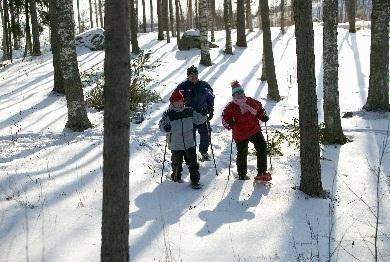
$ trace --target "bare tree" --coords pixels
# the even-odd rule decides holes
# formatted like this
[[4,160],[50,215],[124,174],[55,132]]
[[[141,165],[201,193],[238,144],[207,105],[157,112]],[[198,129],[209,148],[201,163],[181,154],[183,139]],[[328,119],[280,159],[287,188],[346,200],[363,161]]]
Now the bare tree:
[[231,29],[231,23],[232,19],[231,17],[232,15],[230,11],[231,9],[231,4],[232,6],[231,0],[224,0],[224,20],[226,36],[226,44],[225,51],[223,51],[227,54],[233,54],[232,48]]
[[169,0],[169,21],[170,29],[172,33],[172,37],[175,37],[176,35],[176,33],[174,29],[175,20],[174,16],[173,5],[172,0]]
[[179,0],[175,0],[175,9],[176,23],[176,27],[177,41],[177,45],[179,48],[180,50],[180,36],[181,38],[180,27],[181,23],[179,11]]
[[349,32],[354,33],[356,33],[355,21],[356,15],[356,0],[347,0],[347,9],[349,24]]
[[245,32],[245,9],[244,0],[240,0],[242,1],[237,1],[237,41],[236,45],[240,47],[247,47],[246,37]]
[[41,55],[40,47],[39,32],[39,26],[37,16],[36,1],[34,0],[29,0],[31,5],[30,7],[31,17],[32,30],[33,42],[32,53],[30,53],[34,56],[38,56]]
[[282,34],[285,34],[285,11],[284,13],[285,1],[283,0],[281,0],[280,6],[281,12],[281,30]]
[[25,27],[26,41],[25,46],[24,57],[26,57],[28,53],[32,54],[32,44],[30,28],[30,16],[29,1],[25,1],[25,12],[26,18],[25,23]]
[[251,11],[251,0],[246,0],[246,27],[249,28],[249,32],[253,32],[252,14]]
[[58,44],[60,55],[60,62],[64,85],[67,103],[68,113],[68,119],[66,127],[76,131],[83,131],[91,127],[91,124],[87,116],[82,87],[78,66],[75,42],[74,24],[73,15],[73,0],[56,0],[56,13],[57,17],[56,22],[56,28],[60,34],[57,34],[58,38]]
[[151,30],[149,31],[153,32],[154,21],[153,12],[153,0],[150,0],[150,22],[151,20],[150,24],[151,22],[150,26]]
[[211,0],[210,2],[207,2],[209,7],[209,20],[210,24],[211,38],[211,42],[215,42],[215,19],[216,15],[215,4],[215,0]]
[[188,9],[187,14],[187,29],[192,29],[194,27],[193,22],[193,7],[192,0],[187,0],[187,11]]
[[81,24],[80,24],[81,22],[80,9],[80,5],[79,1],[81,0],[77,0],[77,5],[78,21],[78,30],[79,34],[82,33]]
[[298,96],[299,114],[300,144],[301,173],[300,190],[311,196],[321,196],[323,193],[321,178],[320,158],[319,133],[317,107],[315,68],[314,43],[314,39],[312,19],[312,5],[311,1],[294,0],[294,18],[296,25],[295,29],[296,41],[297,65]]
[[104,28],[104,22],[103,18],[102,5],[101,0],[97,0],[99,1],[99,14],[101,27]]
[[92,4],[91,0],[89,0],[89,6],[90,20],[90,25],[91,27],[89,28],[93,28],[94,27],[93,20],[93,13]]
[[162,1],[164,0],[157,0],[157,6],[158,24],[158,40],[164,40],[164,29],[162,11]]
[[390,110],[389,101],[389,26],[389,6],[390,4],[388,0],[373,0],[373,3],[371,17],[371,42],[370,65],[370,70],[369,85],[367,101],[364,107],[365,110],[372,111],[379,111],[383,110],[386,111]]
[[130,23],[130,33],[131,47],[132,53],[138,54],[140,52],[140,48],[139,48],[137,35],[138,31],[138,24],[135,6],[134,5],[134,0],[129,0],[129,11],[130,13],[128,17],[129,17]]
[[200,28],[201,52],[201,57],[200,64],[204,65],[205,66],[210,66],[212,65],[209,51],[208,36],[208,9],[206,0],[200,0],[199,2],[200,18],[199,16]]
[[5,0],[1,2],[3,3],[2,13],[2,17],[3,33],[2,46],[3,50],[3,54],[2,61],[8,60],[11,59],[11,55],[10,48],[11,43],[9,43],[9,38],[8,36],[11,29],[9,26],[9,15],[8,2],[9,1]]
[[142,0],[142,4],[143,16],[143,32],[145,33],[147,32],[146,27],[146,9],[145,0]]
[[129,84],[130,61],[128,53],[129,47],[129,35],[128,18],[129,14],[128,1],[118,0],[107,0],[105,3],[106,22],[105,27],[105,51],[104,74],[105,78],[104,95],[104,134],[103,157],[103,182],[102,227],[101,262],[121,261],[125,262],[129,261],[129,157]]
[[98,11],[97,0],[94,0],[95,12],[95,17],[96,27],[100,27],[99,26]]
[[162,8],[161,13],[162,17],[163,29],[166,33],[167,41],[167,43],[170,43],[170,39],[169,24],[169,15],[168,0],[163,0],[162,3]]
[[346,143],[346,138],[343,132],[341,124],[339,100],[338,81],[338,53],[337,38],[338,0],[324,0],[323,5],[323,18],[324,22],[323,31],[323,67],[324,73],[323,78],[324,98],[324,102],[323,106],[324,114],[325,130],[327,143],[332,144],[342,144]]
[[268,98],[277,101],[281,100],[279,93],[276,76],[275,71],[274,59],[273,56],[272,43],[270,27],[269,11],[268,2],[267,0],[260,0],[261,6],[262,30],[263,28],[263,52],[265,60],[265,65],[266,77],[268,85]]

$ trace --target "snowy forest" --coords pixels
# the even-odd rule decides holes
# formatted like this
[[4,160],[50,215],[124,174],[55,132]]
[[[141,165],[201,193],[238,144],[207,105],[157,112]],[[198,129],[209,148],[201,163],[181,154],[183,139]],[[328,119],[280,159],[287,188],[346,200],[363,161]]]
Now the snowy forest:
[[317,261],[390,261],[390,195],[389,0],[50,0],[0,0],[0,7],[0,261]]

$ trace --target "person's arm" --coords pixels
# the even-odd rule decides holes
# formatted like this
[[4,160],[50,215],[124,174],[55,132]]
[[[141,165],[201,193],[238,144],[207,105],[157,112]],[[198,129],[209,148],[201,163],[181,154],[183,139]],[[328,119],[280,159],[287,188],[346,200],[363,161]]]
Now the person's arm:
[[263,122],[267,122],[269,119],[268,115],[267,115],[265,110],[262,106],[261,102],[260,102],[256,100],[252,100],[255,102],[256,106],[257,113],[256,117]]
[[229,130],[233,128],[235,126],[236,122],[234,118],[233,112],[230,107],[230,102],[225,108],[222,113],[222,123],[225,128]]
[[215,96],[209,91],[211,90],[206,90],[206,96],[207,110],[208,120],[211,120],[213,118],[214,110],[214,102]]
[[164,112],[162,117],[160,121],[159,122],[159,128],[161,131],[169,133],[171,131],[171,127],[170,120],[168,116],[167,112]]
[[199,113],[194,110],[193,111],[193,122],[195,125],[199,125],[204,123],[206,120],[207,119],[205,115],[204,117],[203,115]]

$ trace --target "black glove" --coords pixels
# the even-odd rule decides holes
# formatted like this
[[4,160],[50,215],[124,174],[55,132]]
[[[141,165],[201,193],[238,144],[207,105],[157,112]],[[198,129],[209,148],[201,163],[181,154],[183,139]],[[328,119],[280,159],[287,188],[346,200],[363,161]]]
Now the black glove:
[[163,127],[163,128],[165,132],[170,132],[171,130],[171,126],[172,125],[168,124]]
[[234,127],[236,124],[236,122],[234,118],[229,122],[230,127]]
[[213,112],[209,112],[208,117],[207,118],[209,122],[213,117]]
[[263,122],[267,122],[269,120],[269,116],[268,116],[265,114],[264,114],[261,120]]

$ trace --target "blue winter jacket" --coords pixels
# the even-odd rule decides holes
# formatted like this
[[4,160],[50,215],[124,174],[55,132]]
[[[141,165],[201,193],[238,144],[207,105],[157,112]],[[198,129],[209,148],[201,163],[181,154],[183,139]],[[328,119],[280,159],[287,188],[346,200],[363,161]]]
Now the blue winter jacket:
[[176,90],[181,90],[184,96],[185,102],[185,106],[194,108],[193,109],[197,112],[203,115],[205,115],[213,110],[214,104],[214,96],[212,92],[212,89],[208,83],[204,81],[198,80],[196,84],[193,84],[191,81],[187,80],[181,83],[177,86]]

